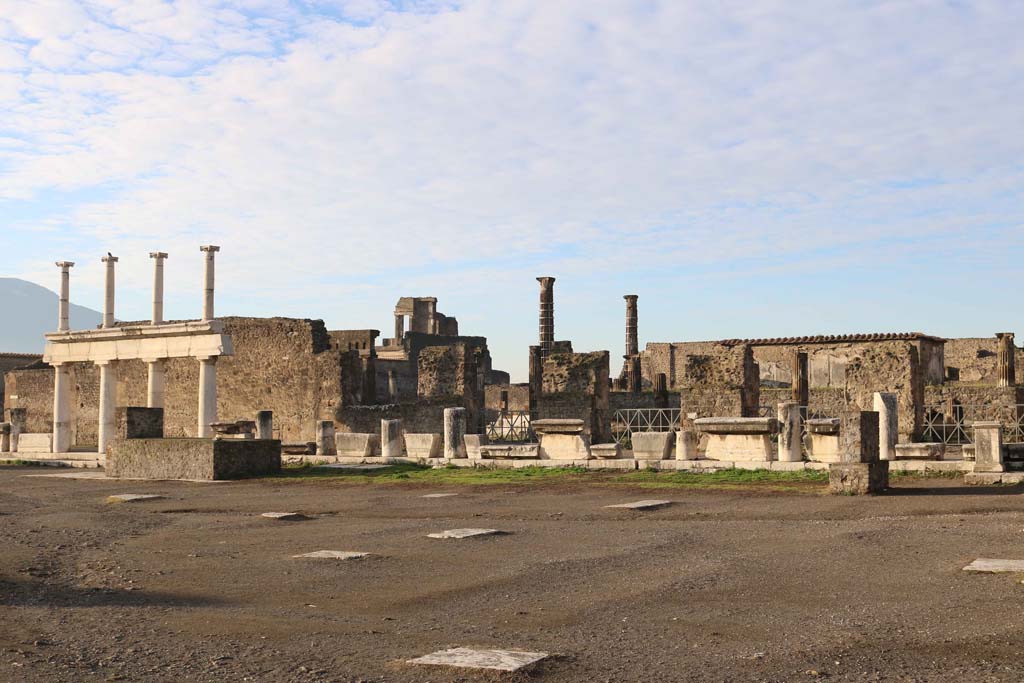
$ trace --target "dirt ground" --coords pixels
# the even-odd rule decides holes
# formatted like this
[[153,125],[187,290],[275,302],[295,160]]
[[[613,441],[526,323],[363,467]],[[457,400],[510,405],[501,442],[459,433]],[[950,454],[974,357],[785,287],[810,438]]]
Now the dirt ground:
[[[331,480],[257,480],[212,484],[169,482],[126,483],[26,476],[54,471],[14,467],[0,469],[0,681],[357,681],[430,682],[513,680],[572,681],[1024,681],[1024,586],[1015,575],[970,575],[961,568],[976,557],[1024,558],[1024,497],[1020,488],[964,488],[955,480],[906,480],[890,495],[860,498],[819,495],[820,485],[803,492],[645,489],[584,483],[484,486],[343,483]],[[456,645],[550,652],[555,655],[527,675],[499,675],[408,665],[404,660]],[[469,540],[430,540],[428,533],[459,527],[493,527],[509,535]],[[297,560],[292,555],[320,549],[367,551],[375,556],[355,561]],[[649,513],[604,509],[605,505],[644,498],[671,498],[675,505]],[[104,502],[108,494],[161,493],[167,499],[115,505]],[[297,510],[313,516],[306,522],[264,520],[260,512]],[[441,490],[459,493],[446,499],[421,497]]]

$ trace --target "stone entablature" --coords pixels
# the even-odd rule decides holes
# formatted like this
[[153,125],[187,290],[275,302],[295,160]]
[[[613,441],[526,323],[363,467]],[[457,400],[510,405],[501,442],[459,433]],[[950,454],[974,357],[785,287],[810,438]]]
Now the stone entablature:
[[57,332],[44,335],[47,341],[42,360],[51,366],[65,363],[127,360],[152,360],[185,357],[214,357],[233,354],[231,338],[224,333],[224,326],[221,321],[210,320],[146,325],[124,326],[78,331]]

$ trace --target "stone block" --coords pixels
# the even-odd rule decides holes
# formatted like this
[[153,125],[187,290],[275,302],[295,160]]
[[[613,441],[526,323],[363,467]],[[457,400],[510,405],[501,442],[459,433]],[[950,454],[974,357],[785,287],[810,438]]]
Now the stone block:
[[365,552],[326,550],[319,550],[311,552],[293,556],[293,559],[320,559],[343,560],[363,559],[371,555]]
[[547,657],[547,653],[485,649],[453,648],[406,661],[410,664],[427,665],[488,670],[506,672],[519,672]]
[[164,438],[164,408],[132,407],[118,407],[115,412],[116,438],[123,439],[152,438]]
[[106,459],[107,476],[114,478],[210,480],[225,480],[280,472],[281,465],[281,444],[278,440],[174,438],[170,439],[137,439],[115,440],[111,443]]
[[465,446],[467,458],[477,460],[482,458],[482,447],[488,443],[487,435],[478,434],[466,434],[463,439]]
[[675,432],[634,432],[631,436],[633,456],[635,460],[665,460],[671,457],[675,436]]
[[626,503],[609,505],[603,506],[606,508],[614,508],[636,510],[650,510],[668,506],[673,504],[672,500],[652,499],[648,499]]
[[778,433],[779,429],[778,419],[771,417],[756,418],[738,417],[707,417],[694,420],[694,424],[698,432],[706,434],[729,435],[758,435],[767,434],[772,435]]
[[17,453],[46,453],[48,454],[52,452],[52,433],[21,433],[18,438],[17,449]]
[[621,446],[617,443],[609,443],[605,444],[597,444],[591,445],[591,454],[598,459],[617,459],[622,457],[622,451]]
[[509,445],[489,445],[481,447],[481,454],[483,458],[500,459],[519,459],[534,460],[540,457],[538,444],[513,444]]
[[838,435],[840,428],[840,422],[839,418],[813,418],[805,421],[805,425],[807,433]]
[[382,457],[401,457],[403,452],[402,427],[402,421],[398,419],[381,419],[381,447]]
[[889,461],[876,460],[872,462],[849,462],[833,463],[829,465],[829,484],[830,492],[834,494],[862,495],[879,493],[888,488]]
[[873,409],[879,413],[879,458],[883,460],[894,460],[896,456],[895,449],[898,439],[898,399],[897,394],[889,392],[876,392],[873,396]]
[[746,461],[768,462],[775,459],[771,437],[768,433],[730,434],[711,433],[709,437],[708,444],[705,454],[708,459],[739,462]]
[[676,433],[676,447],[675,456],[677,460],[694,461],[699,459],[697,433],[692,430],[681,430]]
[[335,425],[332,420],[318,420],[316,423],[316,441],[318,454],[325,456],[337,456]]
[[443,415],[444,443],[444,458],[467,458],[466,448],[464,438],[466,431],[466,408],[445,408]]
[[420,433],[407,433],[404,435],[405,447],[408,457],[417,458],[434,458],[441,457],[442,451],[442,434]]
[[433,533],[426,535],[430,538],[443,539],[462,539],[483,536],[502,535],[507,533],[496,529],[472,528],[461,528],[448,530],[441,532]]
[[808,432],[805,436],[804,442],[807,450],[809,459],[813,461],[827,463],[840,461],[840,442],[838,433],[826,433]]
[[335,433],[336,454],[340,457],[374,457],[380,453],[380,436],[376,434],[362,433]]
[[978,558],[963,568],[963,571],[981,573],[1024,573],[1024,560],[1004,559]]
[[583,433],[585,425],[583,420],[579,419],[541,419],[532,421],[531,426],[535,434],[539,435],[550,434],[562,434],[577,435]]
[[777,452],[779,461],[788,462],[802,462],[802,446],[801,441],[802,419],[799,402],[790,401],[778,404],[777,411],[780,428]]
[[879,414],[874,411],[850,411],[841,416],[839,457],[841,462],[855,463],[874,462],[879,460]]
[[269,440],[273,439],[273,411],[269,410],[259,410],[256,415],[256,438],[264,440]]
[[539,443],[540,455],[541,459],[565,460],[587,460],[591,458],[589,439],[585,434],[577,434],[556,432],[539,434]]
[[974,422],[975,461],[973,471],[978,472],[1005,472],[1004,459],[1004,451],[1002,441],[1002,424],[996,420],[989,422]]
[[930,460],[942,460],[945,453],[945,444],[941,443],[905,443],[895,445],[896,460],[909,460],[913,459]]

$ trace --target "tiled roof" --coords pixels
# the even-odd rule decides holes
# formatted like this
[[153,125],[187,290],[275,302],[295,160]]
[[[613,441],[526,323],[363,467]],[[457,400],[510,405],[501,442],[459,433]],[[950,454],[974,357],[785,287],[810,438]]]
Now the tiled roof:
[[796,337],[774,338],[740,339],[723,340],[718,343],[729,346],[742,345],[779,345],[858,342],[902,341],[930,340],[944,343],[945,339],[918,332],[903,332],[901,333],[860,333],[841,335],[820,335]]

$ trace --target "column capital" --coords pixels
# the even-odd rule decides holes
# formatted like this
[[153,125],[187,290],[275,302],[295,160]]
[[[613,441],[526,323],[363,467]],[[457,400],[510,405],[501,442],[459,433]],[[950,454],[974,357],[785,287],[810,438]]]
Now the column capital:
[[542,276],[535,279],[545,286],[549,286],[555,282],[556,278],[551,276]]
[[220,251],[220,246],[212,245],[204,245],[200,247],[200,251],[204,252],[215,253]]
[[164,259],[168,258],[168,254],[164,252],[150,252],[149,255],[150,258],[159,259]]
[[101,258],[102,262],[106,263],[110,262],[115,263],[119,261],[118,257],[114,256],[108,252],[108,255]]
[[207,355],[205,356],[196,356],[196,359],[202,362],[216,362],[220,356],[214,355]]
[[624,299],[628,301],[634,301],[634,302],[638,299],[638,295],[634,294],[628,294],[623,296]]
[[142,361],[148,364],[153,363],[159,363],[168,360],[164,357],[158,357],[154,358],[141,358]]
[[67,269],[73,267],[76,263],[69,261],[59,261],[54,264],[63,269]]
[[111,365],[117,361],[114,359],[100,359],[92,361],[94,365],[101,366],[101,367]]

